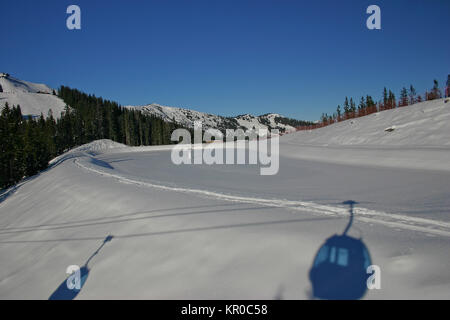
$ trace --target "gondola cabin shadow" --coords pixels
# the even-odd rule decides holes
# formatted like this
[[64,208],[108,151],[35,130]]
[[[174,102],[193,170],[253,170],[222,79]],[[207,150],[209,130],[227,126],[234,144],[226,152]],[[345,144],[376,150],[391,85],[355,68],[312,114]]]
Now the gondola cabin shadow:
[[62,282],[60,285],[49,298],[49,300],[73,300],[79,293],[83,287],[89,275],[90,269],[86,266],[82,266],[80,269],[80,289],[74,288],[73,289],[69,289],[68,284],[69,278]]
[[72,300],[76,298],[79,293],[83,288],[88,278],[90,270],[89,266],[89,262],[98,254],[105,244],[113,239],[113,236],[109,235],[104,240],[100,247],[89,257],[83,266],[79,269],[80,273],[80,284],[79,289],[72,286],[74,288],[69,288],[69,282],[72,282],[72,276],[67,277],[50,296],[48,300]]
[[366,292],[367,288],[367,280],[371,274],[367,274],[367,269],[371,264],[371,260],[369,252],[367,248],[361,239],[354,238],[346,235],[353,221],[353,209],[354,201],[348,201],[343,204],[349,204],[351,217],[346,229],[342,235],[334,235],[327,239],[317,252],[311,269],[309,275],[312,286],[314,298],[336,300],[350,300],[362,298]]

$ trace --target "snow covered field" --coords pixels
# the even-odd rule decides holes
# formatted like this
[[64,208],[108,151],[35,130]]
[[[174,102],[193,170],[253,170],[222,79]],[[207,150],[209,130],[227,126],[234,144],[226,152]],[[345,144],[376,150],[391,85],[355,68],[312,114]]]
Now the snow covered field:
[[[257,165],[173,165],[170,160],[170,147],[129,147],[103,140],[77,149],[55,160],[51,168],[5,192],[0,198],[0,298],[49,298],[66,279],[66,268],[70,265],[83,265],[88,260],[89,275],[77,298],[214,299],[310,299],[312,290],[308,275],[317,250],[329,236],[343,231],[348,221],[348,207],[342,203],[349,200],[356,201],[355,220],[349,235],[362,238],[371,253],[372,263],[381,267],[381,290],[368,290],[365,299],[413,298],[450,298],[450,216],[449,117],[450,105],[442,99],[345,122],[309,132],[297,132],[280,138],[280,172],[274,176],[261,176]],[[114,237],[94,254],[109,234]],[[397,126],[391,133],[383,130],[390,126]]]

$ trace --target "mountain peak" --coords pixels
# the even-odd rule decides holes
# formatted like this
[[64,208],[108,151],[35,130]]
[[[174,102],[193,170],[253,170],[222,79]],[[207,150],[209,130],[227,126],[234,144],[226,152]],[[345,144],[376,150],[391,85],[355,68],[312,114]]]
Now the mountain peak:
[[8,93],[37,93],[52,94],[54,90],[48,86],[44,84],[34,83],[14,78],[10,74],[6,73],[0,73],[0,83],[3,92]]
[[23,115],[38,116],[42,113],[45,117],[51,109],[54,116],[58,118],[63,110],[64,112],[65,102],[55,95],[53,89],[44,84],[35,83],[22,80],[12,77],[9,73],[2,72],[0,75],[0,111],[4,107],[6,103],[11,106],[15,106],[20,105]]

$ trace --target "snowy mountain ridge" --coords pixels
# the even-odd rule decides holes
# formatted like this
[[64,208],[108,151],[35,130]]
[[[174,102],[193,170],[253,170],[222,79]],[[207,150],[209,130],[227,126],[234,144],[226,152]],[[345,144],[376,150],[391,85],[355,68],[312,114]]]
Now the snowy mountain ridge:
[[191,109],[167,106],[165,106],[155,103],[151,104],[142,106],[125,106],[125,108],[139,110],[146,114],[156,116],[168,121],[174,122],[186,127],[193,128],[194,122],[201,121],[204,129],[212,128],[221,130],[226,129],[236,129],[241,128],[245,130],[260,129],[278,129],[282,132],[290,132],[295,131],[294,127],[276,120],[283,117],[277,113],[272,113],[256,116],[249,114],[239,115],[235,117],[227,117],[205,113]]
[[15,106],[20,105],[22,113],[25,116],[29,115],[35,117],[40,116],[41,112],[45,117],[51,109],[55,118],[58,118],[63,111],[66,105],[64,101],[52,93],[55,91],[48,86],[44,84],[33,83],[15,78],[6,73],[0,73],[0,109],[4,109],[3,108],[7,102],[11,106]]
[[[270,130],[277,129],[281,132],[294,132],[296,127],[283,123],[284,116],[274,113],[270,113],[258,116],[247,114],[239,115],[235,117],[226,117],[202,112],[185,108],[173,107],[152,103],[152,104],[141,106],[125,106],[125,108],[139,110],[148,115],[152,115],[160,118],[166,121],[173,122],[192,129],[195,121],[201,121],[204,129],[217,129],[221,130],[230,129],[240,129],[249,130],[268,129]],[[0,110],[4,107],[6,102],[11,106],[16,105],[20,105],[23,116],[30,115],[34,117],[40,116],[41,112],[45,117],[51,109],[54,117],[59,118],[66,105],[62,99],[53,94],[55,90],[44,84],[40,84],[22,80],[13,77],[7,73],[0,73]]]
[[15,78],[6,73],[0,73],[0,84],[2,88],[2,92],[7,93],[19,93],[17,92],[26,93],[39,93],[52,94],[54,90],[48,86],[44,84],[33,83]]

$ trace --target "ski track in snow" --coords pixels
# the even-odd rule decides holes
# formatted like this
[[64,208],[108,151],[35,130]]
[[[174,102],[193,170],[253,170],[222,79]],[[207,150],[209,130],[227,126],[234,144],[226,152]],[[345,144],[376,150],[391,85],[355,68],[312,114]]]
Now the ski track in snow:
[[[226,201],[255,204],[265,206],[285,208],[290,210],[313,213],[323,215],[348,216],[348,208],[341,206],[334,206],[326,205],[305,201],[297,201],[282,199],[269,199],[252,197],[236,196],[205,190],[177,187],[163,185],[152,183],[148,181],[142,181],[129,177],[104,171],[90,166],[87,161],[83,163],[82,158],[75,158],[73,161],[78,167],[93,173],[113,178],[122,183],[130,184],[170,191],[188,193]],[[375,223],[387,226],[393,228],[399,228],[434,235],[450,237],[450,223],[438,220],[395,214],[358,207],[354,209],[355,220],[368,223]],[[94,158],[85,153],[84,157]]]

